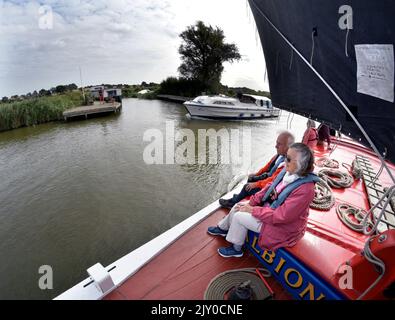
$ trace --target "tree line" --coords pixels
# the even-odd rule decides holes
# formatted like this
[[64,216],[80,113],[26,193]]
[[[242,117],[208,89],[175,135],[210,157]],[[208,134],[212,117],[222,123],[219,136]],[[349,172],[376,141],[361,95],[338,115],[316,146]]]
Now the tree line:
[[59,85],[48,90],[44,89],[38,90],[40,91],[35,90],[26,94],[22,95],[14,95],[10,97],[4,96],[1,101],[3,103],[21,101],[26,99],[42,97],[46,96],[50,96],[54,94],[62,94],[64,93],[73,91],[78,89],[78,86],[74,83],[66,85]]

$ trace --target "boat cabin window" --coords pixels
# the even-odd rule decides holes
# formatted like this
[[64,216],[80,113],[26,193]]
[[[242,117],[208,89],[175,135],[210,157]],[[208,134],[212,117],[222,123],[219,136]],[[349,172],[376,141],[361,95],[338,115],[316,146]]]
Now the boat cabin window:
[[234,104],[233,102],[225,101],[216,101],[212,104],[227,105],[234,105]]
[[272,105],[270,100],[260,100],[260,106],[268,108],[272,108]]
[[245,103],[250,103],[255,104],[255,101],[257,101],[253,98],[248,96],[244,96],[244,95],[240,97],[240,102]]

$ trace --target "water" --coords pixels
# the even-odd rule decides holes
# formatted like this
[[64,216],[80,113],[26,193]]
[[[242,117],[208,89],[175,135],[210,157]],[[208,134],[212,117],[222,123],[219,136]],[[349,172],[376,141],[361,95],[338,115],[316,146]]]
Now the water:
[[[133,99],[124,99],[122,114],[68,123],[52,123],[0,133],[0,299],[51,299],[87,277],[86,269],[98,262],[107,265],[175,225],[226,193],[229,183],[235,175],[247,173],[235,164],[147,165],[143,159],[143,153],[149,142],[143,141],[144,132],[149,129],[159,129],[165,134],[165,121],[174,121],[176,130],[189,127],[197,136],[197,129],[240,129],[244,126],[252,131],[252,167],[259,167],[275,153],[274,145],[278,130],[287,128],[289,113],[283,112],[280,120],[234,121],[228,122],[188,119],[185,108],[180,104]],[[39,290],[39,267],[47,264],[53,268],[53,290]],[[292,131],[300,142],[305,128],[305,119],[296,115],[292,122]]]

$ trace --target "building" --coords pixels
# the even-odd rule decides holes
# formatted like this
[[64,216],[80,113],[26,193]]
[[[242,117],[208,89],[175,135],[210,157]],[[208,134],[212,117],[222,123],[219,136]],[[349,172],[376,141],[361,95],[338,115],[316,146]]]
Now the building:
[[115,100],[120,102],[122,98],[122,89],[116,88],[107,88],[104,86],[95,86],[88,89],[91,95],[94,99],[99,99],[99,93],[102,89],[103,93],[104,100],[109,101],[113,98],[115,98]]

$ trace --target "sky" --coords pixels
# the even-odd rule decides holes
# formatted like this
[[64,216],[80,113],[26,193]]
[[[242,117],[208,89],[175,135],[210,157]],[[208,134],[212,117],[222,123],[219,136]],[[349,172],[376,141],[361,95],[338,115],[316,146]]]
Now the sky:
[[48,0],[34,1],[0,0],[0,97],[26,93],[44,88],[48,89],[57,85],[73,83],[86,86],[104,83],[119,84],[138,84],[143,81],[158,83],[170,76],[178,76],[177,68],[180,64],[180,57],[178,51],[181,41],[179,34],[189,26],[200,20],[207,24],[221,28],[224,32],[226,42],[236,44],[242,57],[241,62],[225,63],[221,83],[230,86],[244,86],[259,90],[269,90],[265,74],[265,62],[254,20],[246,0],[76,0]]

